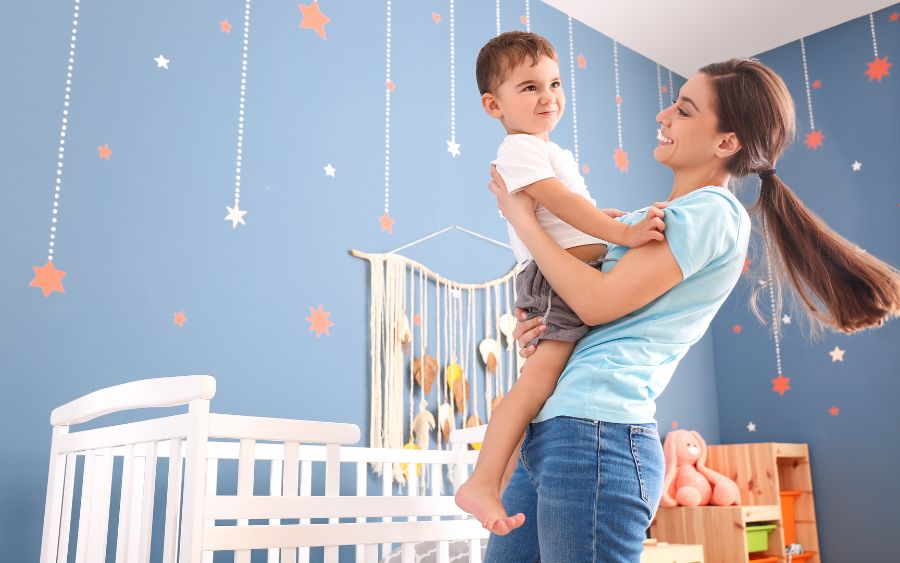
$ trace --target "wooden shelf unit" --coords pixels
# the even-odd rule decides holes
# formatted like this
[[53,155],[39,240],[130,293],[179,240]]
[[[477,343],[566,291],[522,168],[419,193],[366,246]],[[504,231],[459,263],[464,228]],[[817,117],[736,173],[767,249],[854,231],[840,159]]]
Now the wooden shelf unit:
[[756,443],[709,446],[707,466],[735,480],[741,490],[742,506],[726,507],[660,507],[651,528],[651,537],[666,542],[703,544],[706,563],[736,563],[747,561],[746,525],[757,523],[777,524],[769,536],[768,549],[755,555],[775,556],[784,559],[785,547],[780,491],[796,491],[801,493],[795,502],[796,542],[801,544],[807,552],[814,552],[805,562],[820,563],[812,483],[807,444]]

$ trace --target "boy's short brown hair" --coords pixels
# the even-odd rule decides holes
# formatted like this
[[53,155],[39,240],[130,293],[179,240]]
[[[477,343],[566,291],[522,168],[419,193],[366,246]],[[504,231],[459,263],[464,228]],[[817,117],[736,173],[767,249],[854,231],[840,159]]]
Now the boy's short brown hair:
[[500,85],[510,71],[530,57],[532,61],[532,66],[537,64],[544,55],[558,62],[556,51],[552,44],[542,36],[529,32],[512,31],[502,33],[489,41],[482,47],[477,58],[476,67],[476,80],[481,95],[492,91]]

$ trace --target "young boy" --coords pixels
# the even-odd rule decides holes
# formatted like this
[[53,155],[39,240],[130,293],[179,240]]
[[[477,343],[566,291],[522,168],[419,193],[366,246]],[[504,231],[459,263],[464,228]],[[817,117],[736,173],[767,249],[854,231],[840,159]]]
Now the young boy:
[[[557,56],[554,47],[540,35],[516,31],[500,34],[482,48],[477,58],[476,75],[483,107],[488,114],[502,123],[508,135],[499,147],[497,159],[492,161],[511,193],[523,190],[536,201],[535,215],[551,237],[575,257],[593,266],[598,265],[607,251],[604,240],[631,247],[640,246],[654,240],[663,240],[663,211],[650,207],[645,220],[630,226],[614,220],[621,212],[599,210],[587,190],[572,153],[549,141],[548,135],[561,118],[565,104]],[[502,535],[522,525],[525,515],[507,516],[500,498],[501,481],[518,461],[516,447],[526,428],[552,393],[576,342],[588,331],[588,327],[552,290],[513,228],[509,226],[511,245],[522,269],[516,279],[517,296],[516,307],[527,311],[527,317],[542,316],[545,328],[540,345],[526,363],[519,379],[493,412],[474,472],[456,493],[456,502],[464,510],[472,514],[491,532]]]

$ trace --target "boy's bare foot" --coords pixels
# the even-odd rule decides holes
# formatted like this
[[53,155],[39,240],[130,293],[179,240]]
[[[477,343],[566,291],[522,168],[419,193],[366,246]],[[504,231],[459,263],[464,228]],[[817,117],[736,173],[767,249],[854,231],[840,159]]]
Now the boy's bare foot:
[[456,504],[463,510],[471,514],[489,531],[497,535],[505,535],[522,525],[525,520],[524,514],[520,513],[513,516],[507,516],[498,492],[495,488],[488,486],[481,486],[467,480],[457,491],[455,497]]

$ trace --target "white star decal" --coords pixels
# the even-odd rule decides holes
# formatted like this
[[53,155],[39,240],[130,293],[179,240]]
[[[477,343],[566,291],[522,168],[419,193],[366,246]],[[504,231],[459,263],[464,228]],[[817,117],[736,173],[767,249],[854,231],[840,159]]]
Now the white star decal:
[[844,361],[843,357],[844,357],[845,350],[840,349],[837,345],[833,350],[829,352],[833,363],[838,361],[842,362]]
[[860,171],[862,165],[863,164],[858,161],[854,161],[851,166],[853,171]]
[[752,421],[750,422],[749,422],[747,426],[747,430],[750,432],[755,432],[756,430],[756,426]]
[[228,213],[224,219],[227,221],[230,220],[233,224],[233,228],[236,228],[238,224],[246,225],[246,224],[242,216],[246,215],[247,211],[241,210],[240,211],[238,202],[236,201],[233,207],[226,206]]
[[455,142],[455,138],[447,141],[447,151],[451,153],[454,158],[460,155],[460,145]]
[[335,177],[335,174],[336,170],[329,162],[324,168],[325,173],[326,175],[331,177]]
[[791,318],[789,315],[785,314],[784,316],[783,314],[782,320],[783,324],[791,324]]
[[160,54],[157,58],[154,59],[158,66],[158,68],[160,68],[169,69],[168,64],[170,60],[165,58],[164,55]]

